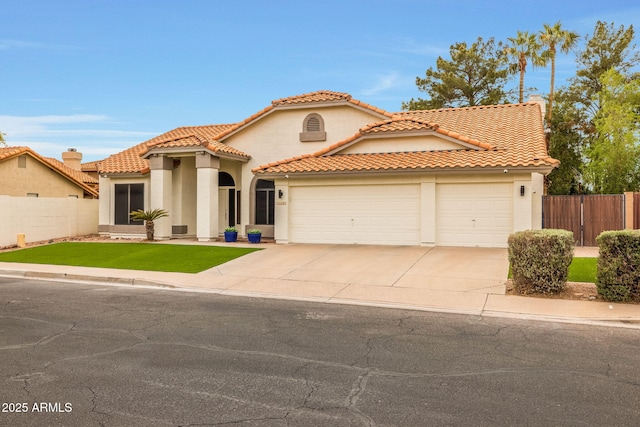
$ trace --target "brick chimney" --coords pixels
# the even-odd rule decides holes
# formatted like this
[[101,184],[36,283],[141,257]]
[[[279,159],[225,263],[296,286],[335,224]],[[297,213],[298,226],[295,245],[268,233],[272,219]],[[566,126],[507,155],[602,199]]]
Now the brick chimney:
[[62,153],[63,162],[66,166],[79,171],[81,170],[82,153],[78,152],[75,148],[69,148],[67,151]]

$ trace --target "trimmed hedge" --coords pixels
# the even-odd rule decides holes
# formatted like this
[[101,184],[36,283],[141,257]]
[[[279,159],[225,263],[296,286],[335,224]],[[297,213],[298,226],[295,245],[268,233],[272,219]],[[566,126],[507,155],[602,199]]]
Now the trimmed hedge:
[[566,284],[569,266],[573,260],[574,240],[573,233],[567,230],[549,229],[542,230],[528,230],[514,233],[509,236],[508,243],[508,251],[514,286],[517,292],[524,294],[537,293],[548,294],[562,292]]
[[596,285],[599,293],[602,297],[610,301],[633,301],[640,302],[640,230],[621,230],[619,231],[604,231],[596,238],[599,248],[599,254],[597,265]]

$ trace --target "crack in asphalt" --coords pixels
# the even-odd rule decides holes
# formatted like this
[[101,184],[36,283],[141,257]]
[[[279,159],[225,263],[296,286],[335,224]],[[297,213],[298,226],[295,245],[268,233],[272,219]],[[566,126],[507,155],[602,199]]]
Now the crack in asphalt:
[[369,426],[374,426],[375,422],[368,416],[362,413],[357,407],[358,400],[365,392],[368,380],[372,373],[369,369],[367,371],[358,376],[354,382],[347,398],[346,406],[347,410],[359,420]]

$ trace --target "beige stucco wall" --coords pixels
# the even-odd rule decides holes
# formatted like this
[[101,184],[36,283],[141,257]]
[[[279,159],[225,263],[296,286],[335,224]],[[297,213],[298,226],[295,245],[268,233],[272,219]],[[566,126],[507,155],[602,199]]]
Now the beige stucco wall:
[[181,157],[179,166],[173,170],[173,198],[173,206],[170,212],[170,220],[172,225],[187,225],[187,232],[186,236],[195,236],[196,230],[196,180],[195,157]]
[[26,242],[36,242],[54,238],[71,237],[79,235],[95,234],[98,230],[98,199],[31,197],[16,197],[0,195],[0,224],[0,247],[14,245],[16,244],[16,237],[18,233],[24,233]]
[[26,155],[26,168],[18,168],[18,157],[16,157],[0,162],[0,194],[18,197],[23,197],[30,193],[38,194],[38,197],[63,197],[76,196],[79,198],[83,198],[84,193],[82,189],[61,175],[30,156]]
[[[369,112],[347,106],[336,106],[281,110],[277,110],[252,124],[246,128],[226,139],[224,143],[251,155],[251,160],[242,167],[241,185],[236,187],[241,191],[241,225],[253,224],[253,220],[250,216],[251,186],[254,181],[254,176],[250,169],[268,163],[300,155],[313,153],[330,145],[345,139],[355,134],[359,128],[383,119]],[[304,118],[311,113],[316,113],[322,116],[327,137],[326,141],[306,142],[300,142],[300,135],[302,131]]]
[[339,154],[368,153],[412,152],[415,151],[430,151],[460,149],[461,144],[433,135],[426,136],[415,136],[393,137],[372,137],[359,141],[352,145],[340,151]]
[[[99,231],[102,233],[108,233],[103,229],[115,223],[115,201],[114,196],[115,188],[115,184],[125,184],[140,183],[144,184],[144,198],[145,210],[149,208],[150,204],[150,193],[149,188],[150,174],[140,176],[131,176],[119,177],[115,176],[109,177],[99,177],[100,192],[98,217]],[[142,228],[141,233],[129,236],[124,233],[111,233],[112,237],[145,237],[144,228]]]

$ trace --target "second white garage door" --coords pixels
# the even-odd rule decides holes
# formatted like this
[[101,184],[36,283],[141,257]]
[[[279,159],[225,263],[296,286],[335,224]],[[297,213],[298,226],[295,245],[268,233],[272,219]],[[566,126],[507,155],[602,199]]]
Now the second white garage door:
[[507,247],[507,239],[513,228],[512,184],[506,183],[487,184],[438,184],[436,188],[436,244],[440,246]]
[[346,186],[322,186],[290,187],[290,208],[289,213],[290,241],[300,243],[378,244],[395,245],[418,245],[420,237],[420,191],[418,185],[350,185]]

